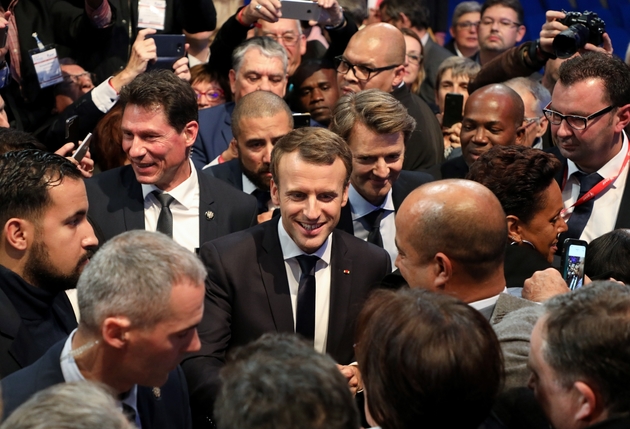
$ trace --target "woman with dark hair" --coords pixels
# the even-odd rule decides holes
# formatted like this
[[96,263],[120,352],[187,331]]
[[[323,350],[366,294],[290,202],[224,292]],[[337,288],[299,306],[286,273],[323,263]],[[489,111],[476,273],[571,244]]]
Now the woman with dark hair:
[[611,278],[630,285],[630,229],[617,229],[603,235],[594,240],[588,245],[585,261],[585,274],[592,280],[607,280]]
[[396,291],[378,290],[372,294],[359,315],[357,329],[356,353],[365,391],[365,408],[368,424],[386,429],[429,428],[476,428],[487,418],[504,376],[500,345],[490,324],[480,313],[456,298],[419,289],[400,289]]
[[550,267],[558,247],[558,235],[568,229],[562,215],[563,202],[560,188],[554,178],[561,167],[560,161],[552,155],[537,149],[521,146],[495,146],[479,158],[471,167],[467,178],[483,184],[496,195],[506,214],[510,245],[507,249],[504,270],[508,287],[523,287],[524,280],[530,277],[536,271],[543,270]]

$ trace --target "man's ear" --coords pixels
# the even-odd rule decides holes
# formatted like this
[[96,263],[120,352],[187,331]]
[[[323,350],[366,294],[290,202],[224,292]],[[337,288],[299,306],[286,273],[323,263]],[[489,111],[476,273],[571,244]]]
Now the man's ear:
[[524,25],[520,25],[518,30],[517,32],[516,43],[519,43],[523,38],[526,32],[526,28]]
[[394,70],[394,77],[392,83],[392,89],[396,89],[403,81],[405,73],[404,64],[399,66]]
[[536,137],[540,137],[544,136],[547,131],[548,125],[549,127],[549,122],[547,118],[543,115],[543,117],[539,119],[539,126],[538,124],[539,129]]
[[522,145],[522,146],[526,145],[525,138],[525,126],[522,125],[516,129],[515,134],[516,134],[515,139],[515,144],[518,145]]
[[101,330],[102,337],[104,342],[113,348],[120,349],[124,348],[129,338],[128,339],[130,325],[130,321],[125,317],[109,317],[104,320]]
[[307,47],[307,40],[305,35],[304,34],[300,34],[299,39],[299,43],[300,55],[302,56],[306,53]]
[[18,251],[22,252],[26,251],[34,240],[35,226],[30,222],[24,219],[15,218],[11,218],[4,224],[3,232],[6,242],[10,247]]
[[230,145],[230,149],[238,155],[240,154],[239,151],[238,144],[235,138],[233,137],[230,142],[229,145]]
[[270,180],[270,193],[272,201],[275,206],[280,206],[279,188],[278,187],[274,179],[272,177]]
[[406,14],[402,13],[400,13],[398,19],[401,25],[400,24],[400,28],[412,28],[411,20],[409,18]]
[[232,94],[233,96],[235,93],[235,87],[236,75],[234,69],[231,69],[229,72],[229,81]]
[[618,121],[614,128],[616,133],[620,133],[630,122],[630,104],[628,104],[618,108],[616,115]]
[[452,263],[448,257],[442,252],[438,252],[434,257],[432,262],[433,266],[434,286],[433,284],[435,290],[443,291],[446,287],[453,275],[453,268]]
[[196,139],[199,128],[199,125],[197,121],[190,121],[189,123],[185,125],[184,130],[183,129],[186,143],[186,147],[191,147],[194,143]]
[[577,409],[572,419],[585,423],[586,427],[596,422],[601,415],[605,412],[601,398],[593,388],[587,384],[581,381],[576,381],[573,386],[576,392]]

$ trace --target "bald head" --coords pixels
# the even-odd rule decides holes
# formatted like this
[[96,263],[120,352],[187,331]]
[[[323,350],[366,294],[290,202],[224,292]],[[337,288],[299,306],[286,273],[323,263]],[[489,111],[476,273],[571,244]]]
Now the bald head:
[[353,35],[344,52],[343,57],[353,65],[361,65],[373,69],[388,67],[392,68],[375,74],[366,80],[364,76],[355,76],[351,70],[345,74],[339,73],[339,85],[343,92],[358,92],[364,89],[379,89],[385,92],[390,92],[401,83],[404,73],[405,53],[406,55],[404,35],[395,27],[386,23],[377,23],[368,25]]
[[269,118],[281,113],[285,113],[287,120],[293,128],[293,119],[291,110],[283,99],[277,95],[273,93],[265,91],[256,91],[246,95],[239,99],[233,111],[231,124],[233,136],[238,139],[242,132],[241,122],[243,118]]
[[524,134],[525,130],[522,125],[524,117],[524,105],[520,96],[512,89],[503,84],[492,84],[480,88],[471,94],[466,103],[460,136],[464,158],[469,167],[481,155],[497,144],[504,146],[515,144],[524,144]]
[[[397,265],[410,286],[432,288],[426,277],[419,276],[414,269],[424,264],[429,266],[440,252],[455,264],[451,279],[468,278],[480,283],[499,274],[503,276],[503,264],[505,248],[507,241],[507,227],[504,213],[499,201],[492,192],[478,183],[466,180],[453,179],[434,182],[419,187],[404,200],[396,216],[396,241],[403,254],[397,261]],[[416,258],[410,257],[404,262],[405,257],[416,253]],[[412,262],[416,267],[401,267]]]

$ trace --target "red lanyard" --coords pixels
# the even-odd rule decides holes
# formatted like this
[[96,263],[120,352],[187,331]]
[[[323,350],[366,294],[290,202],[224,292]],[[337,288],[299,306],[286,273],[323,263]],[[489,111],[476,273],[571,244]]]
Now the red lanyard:
[[[573,208],[582,204],[592,199],[601,193],[605,189],[613,182],[614,182],[621,173],[626,167],[630,158],[630,143],[623,163],[620,170],[615,176],[609,177],[603,180],[598,183],[590,190],[577,200],[574,204],[567,208],[563,209],[564,214],[568,209]],[[562,190],[564,190],[567,179],[568,169],[569,168],[565,169],[562,187]]]

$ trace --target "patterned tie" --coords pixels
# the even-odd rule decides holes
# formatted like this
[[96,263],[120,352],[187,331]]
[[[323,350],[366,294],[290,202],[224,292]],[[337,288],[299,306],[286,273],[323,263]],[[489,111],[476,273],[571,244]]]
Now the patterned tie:
[[21,62],[21,55],[18,37],[17,25],[14,10],[18,0],[12,0],[7,10],[8,11],[12,12],[8,22],[7,45],[9,49],[10,65],[10,69],[11,75],[18,84],[22,83],[20,66]]
[[370,229],[369,230],[367,241],[376,245],[383,248],[383,241],[382,236],[380,232],[380,225],[383,217],[385,213],[385,209],[380,208],[362,217],[367,223]]
[[153,194],[157,199],[161,206],[161,210],[158,219],[157,226],[156,230],[165,234],[172,238],[173,232],[173,220],[172,213],[170,209],[170,204],[174,201],[174,197],[166,193],[160,193],[154,190]]
[[[592,213],[594,202],[594,198],[586,202],[575,207],[567,223],[568,227],[568,231],[560,236],[563,244],[565,238],[574,238],[579,239]],[[603,180],[602,176],[597,173],[586,174],[581,172],[576,172],[574,175],[580,183],[580,191],[578,199],[588,192],[602,180]]]
[[296,257],[301,269],[301,274],[299,282],[297,305],[296,328],[296,332],[312,342],[314,340],[315,328],[315,289],[316,285],[315,278],[315,267],[317,262],[320,258],[316,256],[301,255]]

